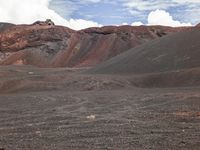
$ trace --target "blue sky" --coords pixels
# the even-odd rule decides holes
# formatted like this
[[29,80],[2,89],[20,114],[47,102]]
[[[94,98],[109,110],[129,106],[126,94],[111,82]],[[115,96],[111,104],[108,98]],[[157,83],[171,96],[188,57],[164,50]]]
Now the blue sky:
[[91,20],[99,23],[103,25],[129,23],[140,21],[147,25],[147,20],[148,16],[151,11],[155,11],[157,9],[164,10],[169,13],[174,18],[172,19],[187,23],[189,22],[193,24],[197,24],[200,20],[200,0],[81,0],[83,1],[75,0],[53,0],[50,6],[62,16],[66,18],[66,19],[70,18],[79,19]]
[[106,25],[120,25],[124,24],[133,25],[152,25],[179,26],[188,26],[195,25],[200,22],[200,0],[0,0],[0,22],[8,22],[18,24],[29,24],[39,20],[44,21],[42,20],[50,19],[55,22],[56,25],[61,25],[66,26],[73,29],[78,30],[90,27],[100,27]]
[[[67,7],[60,6],[58,4],[55,8],[55,6],[50,6],[53,7],[54,7],[57,12],[61,15],[67,19],[70,17],[75,19],[79,19],[92,20],[101,24],[105,25],[116,24],[120,24],[126,22],[132,23],[131,22],[136,19],[134,19],[133,15],[132,15],[127,11],[125,7],[118,2],[113,3],[104,1],[96,3],[94,2],[81,3],[74,1],[70,1],[73,3],[69,3],[69,1],[63,0],[55,0],[50,4],[52,5],[58,2],[59,1]],[[64,11],[64,10],[69,7],[67,5],[71,4],[71,10],[70,15]]]

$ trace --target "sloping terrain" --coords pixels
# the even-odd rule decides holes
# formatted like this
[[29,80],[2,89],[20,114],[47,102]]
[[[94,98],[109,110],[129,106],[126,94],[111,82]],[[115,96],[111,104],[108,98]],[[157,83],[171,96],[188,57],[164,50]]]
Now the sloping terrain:
[[54,26],[53,23],[37,22],[31,25],[22,25],[0,24],[0,65],[23,64],[27,65],[28,64],[43,67],[84,67],[93,66],[111,58],[129,49],[137,46],[156,38],[158,38],[173,32],[179,32],[183,30],[188,30],[194,27],[188,27],[176,28],[157,26],[141,26],[137,27],[125,26],[117,27],[111,26],[99,28],[91,28],[79,31],[75,31],[65,27],[58,26]]
[[154,40],[123,53],[95,67],[88,71],[88,73],[101,74],[114,74],[131,76],[134,85],[140,87],[172,87],[195,86],[199,86],[200,84],[200,29],[196,28],[191,30],[173,34]]
[[188,69],[196,67],[200,67],[200,29],[192,29],[191,31],[187,31],[173,34],[160,38],[137,47],[126,52],[113,58],[105,63],[101,64],[90,71],[96,73],[111,73],[128,74],[132,73],[136,74],[147,73],[160,72],[177,70],[182,69]]

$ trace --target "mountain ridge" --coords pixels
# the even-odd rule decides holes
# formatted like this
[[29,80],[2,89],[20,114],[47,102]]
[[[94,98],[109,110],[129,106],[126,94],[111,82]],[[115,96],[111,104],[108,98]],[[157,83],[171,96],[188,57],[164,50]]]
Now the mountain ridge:
[[23,65],[32,65],[40,67],[89,67],[94,66],[130,49],[145,43],[154,39],[159,38],[168,34],[181,31],[188,30],[195,27],[180,27],[176,28],[161,26],[118,26],[120,27],[112,26],[107,26],[99,28],[94,27],[78,31],[73,30],[66,27],[59,26],[55,26],[51,21],[50,24],[43,22],[37,22],[30,25],[20,25],[4,24],[0,26],[0,65],[10,65],[14,64]]

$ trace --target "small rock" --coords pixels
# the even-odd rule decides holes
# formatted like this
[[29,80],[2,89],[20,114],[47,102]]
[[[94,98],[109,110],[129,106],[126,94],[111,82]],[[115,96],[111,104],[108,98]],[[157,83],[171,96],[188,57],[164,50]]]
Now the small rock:
[[91,115],[86,117],[87,119],[92,120],[96,119],[96,116],[95,115]]
[[42,135],[41,131],[36,131],[35,133],[39,136],[41,137]]

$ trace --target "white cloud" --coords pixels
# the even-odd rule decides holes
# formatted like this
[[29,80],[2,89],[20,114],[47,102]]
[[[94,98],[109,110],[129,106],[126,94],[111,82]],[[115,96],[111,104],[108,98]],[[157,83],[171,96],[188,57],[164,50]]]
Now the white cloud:
[[90,27],[99,27],[103,26],[95,22],[91,21],[89,21],[81,19],[71,19],[67,22],[69,22],[69,26],[74,27],[76,29],[84,29]]
[[[174,27],[183,26],[192,26],[192,24],[190,23],[183,23],[179,21],[173,19],[173,18],[169,13],[164,10],[160,10],[158,9],[154,11],[151,11],[148,16],[147,21],[148,23],[146,25],[157,25],[170,26]],[[145,25],[142,22],[134,22],[130,25],[135,26]]]
[[120,25],[127,25],[129,24],[125,22]]
[[70,17],[74,12],[78,10],[78,6],[73,2],[68,0],[67,1],[65,0],[50,0],[49,7],[49,9],[55,10],[57,13],[63,17],[64,17],[68,19],[70,19]]
[[141,11],[151,10],[160,9],[164,9],[177,5],[172,1],[174,0],[164,0],[166,1],[160,0],[146,0],[148,1],[140,0],[124,0],[124,6],[130,9],[130,10],[134,9],[133,10],[135,9]]
[[97,3],[101,1],[102,0],[81,0],[84,2],[88,2]]
[[185,3],[197,3],[195,4],[200,3],[200,1],[198,0],[172,0],[177,3],[182,3],[180,4]]
[[135,26],[140,26],[144,24],[141,22],[134,22],[130,25]]
[[185,9],[184,12],[180,12],[179,16],[183,19],[181,20],[186,20],[192,23],[192,24],[196,24],[200,22],[200,8],[199,10],[200,6],[200,4],[198,8],[195,4],[194,6],[190,6],[190,8]]
[[[121,0],[121,3],[122,1],[124,7],[131,13],[129,14],[133,14],[140,17],[137,18],[141,18],[143,19],[147,16],[143,15],[146,14],[157,9],[159,9],[167,11],[175,10],[174,13],[176,13],[176,18],[178,18],[183,21],[183,20],[185,21],[186,20],[193,23],[194,24],[198,23],[200,20],[200,0]],[[184,10],[182,9],[183,7],[184,9]]]
[[171,7],[174,7],[182,5],[187,5],[187,6],[195,4],[200,4],[200,0],[163,0],[165,1],[161,0],[121,0],[123,1],[123,5],[128,8],[132,9],[143,10],[148,10],[163,9],[167,9]]
[[174,20],[172,16],[167,12],[166,11],[157,9],[157,10],[150,12],[150,14],[148,16],[148,24],[151,25],[158,25],[171,26],[175,27],[180,26],[191,26],[191,23],[182,23],[179,21]]
[[[89,27],[100,26],[102,26],[96,22],[79,19],[78,20],[74,19],[66,20],[53,10],[49,8],[49,5],[51,0],[6,0],[0,0],[0,22],[8,22],[18,24],[29,24],[39,20],[44,21],[42,20],[50,19],[54,21],[56,25],[61,25],[69,27],[73,29],[78,30]],[[97,2],[97,0],[93,0],[93,2]]]

